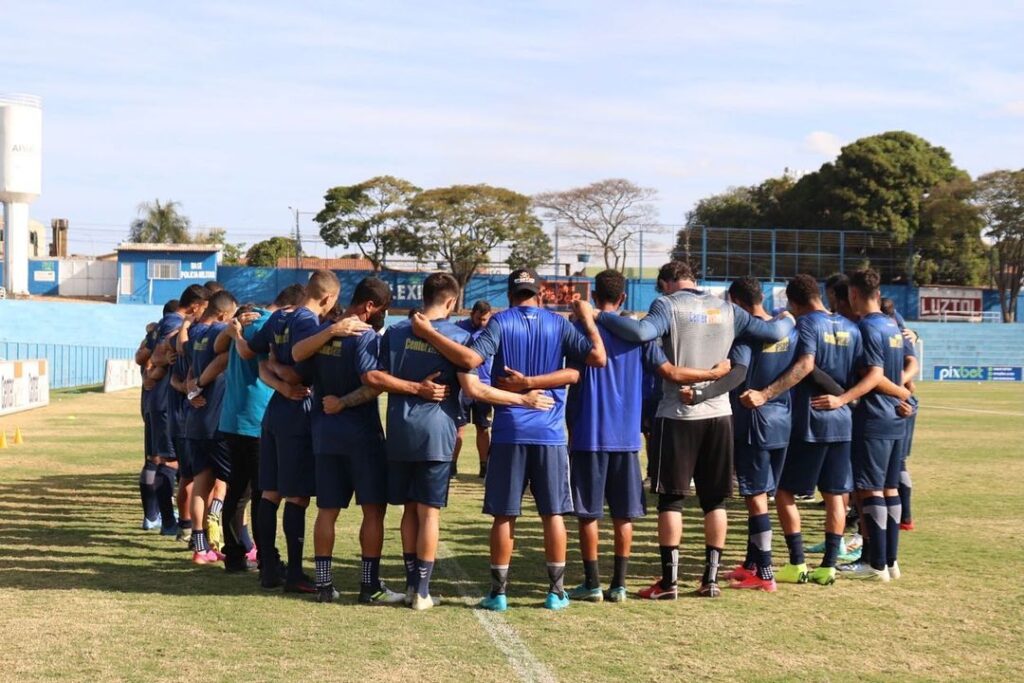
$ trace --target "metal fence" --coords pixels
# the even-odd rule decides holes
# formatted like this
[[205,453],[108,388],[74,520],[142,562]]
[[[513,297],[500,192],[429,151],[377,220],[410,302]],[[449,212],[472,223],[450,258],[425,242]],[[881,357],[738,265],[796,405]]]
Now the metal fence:
[[55,389],[100,384],[104,381],[106,359],[133,359],[135,349],[128,347],[90,346],[79,345],[13,342],[0,341],[0,359],[9,360],[46,359],[51,388]]
[[884,283],[904,280],[912,250],[910,245],[898,245],[891,237],[877,233],[833,230],[768,228],[764,229],[695,227],[684,230],[677,256],[686,258],[693,264],[699,263],[704,279],[729,280],[745,276],[753,276],[763,280],[782,281],[799,273],[808,273],[822,279],[835,272],[844,272],[869,265],[880,273]]

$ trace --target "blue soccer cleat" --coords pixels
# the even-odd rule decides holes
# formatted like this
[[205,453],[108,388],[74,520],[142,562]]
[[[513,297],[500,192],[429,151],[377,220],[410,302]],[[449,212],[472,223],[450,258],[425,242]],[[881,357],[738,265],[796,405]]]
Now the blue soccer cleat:
[[500,594],[492,596],[488,595],[481,599],[478,605],[479,608],[492,611],[503,612],[507,610],[507,598],[505,594]]
[[557,611],[568,607],[570,603],[569,597],[567,593],[563,591],[560,595],[553,592],[548,593],[544,605],[546,609]]

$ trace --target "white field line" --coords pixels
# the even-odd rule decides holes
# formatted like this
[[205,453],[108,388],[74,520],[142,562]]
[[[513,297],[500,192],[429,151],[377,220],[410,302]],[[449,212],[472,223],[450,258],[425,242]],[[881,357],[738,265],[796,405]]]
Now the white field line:
[[[519,680],[531,683],[556,683],[557,679],[551,670],[540,661],[528,648],[511,625],[507,623],[501,614],[483,609],[472,609],[480,624],[499,650],[503,653]],[[445,543],[441,542],[438,546],[437,557],[444,562],[439,563],[438,570],[454,582],[463,601],[468,605],[475,605],[481,594],[476,586],[463,569]]]
[[946,406],[940,405],[926,404],[922,406],[925,410],[932,409],[938,409],[958,412],[962,412],[997,415],[1017,417],[1024,417],[1024,413],[1019,412],[999,411],[976,409],[953,406]]

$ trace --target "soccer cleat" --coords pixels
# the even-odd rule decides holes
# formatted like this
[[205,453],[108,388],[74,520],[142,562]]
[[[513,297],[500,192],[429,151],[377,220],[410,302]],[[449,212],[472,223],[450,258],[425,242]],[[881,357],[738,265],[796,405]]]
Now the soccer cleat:
[[599,588],[588,589],[585,584],[581,584],[568,591],[568,597],[572,600],[577,600],[595,603],[599,603],[603,601],[604,597],[603,591]]
[[478,607],[485,610],[500,612],[506,611],[508,607],[507,602],[507,596],[504,594],[498,594],[493,596],[489,595],[481,599],[478,604]]
[[256,546],[254,545],[245,555],[248,560],[252,562],[258,562],[258,551]]
[[854,550],[862,548],[863,544],[863,535],[856,533],[850,537],[849,543],[845,543],[841,549],[846,552],[851,552]]
[[730,581],[742,581],[752,576],[756,576],[756,570],[748,569],[742,565],[738,565],[736,568],[726,573],[723,578]]
[[618,586],[620,587],[611,588],[604,594],[604,600],[611,603],[622,603],[627,601],[628,595],[626,588],[623,586]]
[[376,605],[393,605],[405,602],[407,597],[406,594],[398,593],[387,588],[382,580],[377,589],[367,589],[361,588],[358,598],[359,604]]
[[702,583],[695,593],[698,597],[717,598],[721,596],[721,589],[717,582],[709,582],[705,583]]
[[810,572],[809,577],[810,581],[820,585],[832,585],[836,579],[836,567],[818,567]]
[[190,543],[192,535],[192,528],[181,528],[180,526],[176,538],[177,541],[185,543]]
[[841,553],[837,557],[838,562],[848,564],[858,562],[862,556],[862,547],[858,547]]
[[407,585],[406,590],[404,596],[404,604],[408,606],[412,606],[413,599],[417,592],[416,587],[410,586]]
[[825,552],[825,541],[820,541],[822,542],[806,547],[805,552],[819,554]]
[[257,563],[243,556],[241,559],[229,560],[226,557],[224,561],[225,567],[225,571],[228,573],[243,573],[255,570],[257,567]]
[[894,563],[888,567],[888,572],[890,580],[899,580],[902,575],[898,563],[894,561]]
[[729,588],[734,589],[760,590],[766,592],[777,592],[777,586],[774,579],[765,580],[755,575],[739,581],[733,581],[729,584]]
[[440,599],[429,595],[424,598],[417,593],[413,595],[411,609],[418,611],[424,611],[440,605],[441,603]]
[[214,564],[220,561],[217,557],[216,554],[211,551],[207,551],[203,552],[193,552],[192,560],[193,564],[202,565]]
[[284,593],[293,593],[310,594],[315,593],[317,589],[308,576],[304,575],[299,579],[286,581],[284,585]]
[[179,527],[175,524],[174,526],[167,528],[161,528],[160,532],[161,536],[173,536],[177,537],[181,531]]
[[808,582],[808,572],[807,565],[804,563],[797,565],[788,563],[775,572],[775,580],[779,583],[802,584]]
[[[865,562],[859,562],[854,564],[840,566],[840,570],[844,571],[844,575],[848,578],[875,582],[890,582],[890,576],[887,568],[879,570],[875,569]],[[850,569],[844,570],[844,566]]]
[[560,595],[553,592],[548,593],[545,600],[544,607],[547,609],[555,611],[564,609],[568,607],[570,603],[570,599],[568,594],[564,590]]
[[159,514],[154,520],[150,520],[144,517],[143,521],[141,525],[141,529],[145,531],[149,531],[159,529],[161,528],[162,524],[161,516]]
[[915,530],[915,526],[913,520],[909,520],[905,522],[900,522],[900,529],[903,531],[911,531]]
[[316,593],[314,599],[315,602],[320,603],[330,603],[339,598],[341,594],[331,585],[326,586],[321,586],[316,588]]
[[656,600],[675,600],[678,596],[678,588],[674,585],[669,589],[663,589],[660,580],[656,580],[652,585],[647,588],[638,591],[638,596],[643,599]]
[[207,517],[207,538],[210,547],[215,550],[219,550],[224,541],[223,530],[221,522],[221,517],[219,513],[209,513]]

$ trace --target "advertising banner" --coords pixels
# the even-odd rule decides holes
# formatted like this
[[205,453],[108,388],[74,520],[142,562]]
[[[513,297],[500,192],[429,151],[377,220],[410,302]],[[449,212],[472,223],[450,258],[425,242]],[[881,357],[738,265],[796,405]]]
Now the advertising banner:
[[0,415],[8,414],[45,406],[49,404],[49,380],[46,360],[25,360],[21,361],[0,361]]

